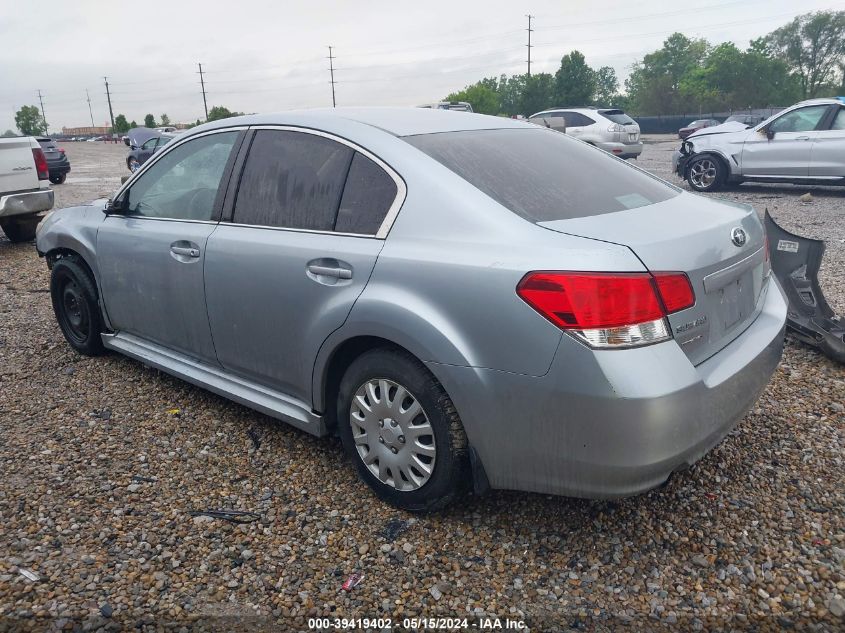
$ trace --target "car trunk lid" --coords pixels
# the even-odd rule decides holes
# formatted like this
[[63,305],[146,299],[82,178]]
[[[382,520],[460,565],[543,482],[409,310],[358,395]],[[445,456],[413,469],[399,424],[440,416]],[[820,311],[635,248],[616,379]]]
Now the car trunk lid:
[[[697,300],[694,306],[668,316],[675,339],[694,364],[699,364],[723,348],[747,328],[759,312],[769,270],[765,249],[765,235],[762,225],[750,207],[685,193],[659,203],[603,215],[539,223],[547,229],[628,246],[651,272],[681,271],[688,275]],[[746,237],[744,243],[736,244],[731,235],[740,228]]]

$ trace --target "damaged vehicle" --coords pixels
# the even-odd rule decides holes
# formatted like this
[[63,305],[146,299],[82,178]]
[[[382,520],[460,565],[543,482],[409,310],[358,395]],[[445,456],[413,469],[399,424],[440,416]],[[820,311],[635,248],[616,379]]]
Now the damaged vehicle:
[[699,192],[712,192],[729,185],[748,181],[804,184],[845,185],[845,97],[806,100],[782,111],[751,129],[741,122],[730,122],[698,131],[687,138],[673,156],[673,171],[688,182],[692,189]]
[[130,172],[135,172],[157,151],[161,149],[175,137],[178,133],[162,132],[156,129],[142,128],[132,128],[124,138],[124,143],[130,147],[130,151],[126,159],[126,165]]
[[[108,200],[56,211],[40,225],[36,248],[50,266],[50,293],[59,327],[73,350],[90,356],[111,349],[319,436],[337,433],[358,474],[381,498],[409,511],[441,508],[464,489],[508,489],[593,498],[627,497],[654,488],[707,453],[731,431],[766,387],[781,357],[787,304],[778,282],[771,275],[763,225],[751,207],[691,194],[565,134],[508,118],[414,108],[343,108],[228,118],[192,128],[159,151]],[[326,478],[345,477],[348,471],[336,468]]]

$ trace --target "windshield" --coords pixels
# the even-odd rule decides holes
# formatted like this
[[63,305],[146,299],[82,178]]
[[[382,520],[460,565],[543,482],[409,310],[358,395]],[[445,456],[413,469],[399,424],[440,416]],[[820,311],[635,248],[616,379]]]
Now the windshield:
[[621,110],[600,110],[599,113],[608,119],[615,123],[623,125],[635,124],[635,121]]
[[516,214],[532,222],[543,222],[604,214],[649,205],[669,199],[679,194],[679,190],[602,151],[557,132],[539,127],[535,129],[506,129],[465,131],[409,136],[404,139]]

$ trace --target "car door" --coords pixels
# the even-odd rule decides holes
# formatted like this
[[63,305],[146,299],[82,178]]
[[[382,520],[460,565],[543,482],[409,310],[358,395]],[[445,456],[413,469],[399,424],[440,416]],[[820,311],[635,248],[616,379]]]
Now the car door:
[[399,177],[377,158],[343,140],[303,128],[259,128],[255,130],[234,199],[228,199],[224,216],[231,212],[232,222],[223,221],[208,241],[206,260],[206,288],[209,319],[219,362],[225,369],[310,403],[312,372],[317,352],[328,336],[342,325],[367,282],[383,245],[384,227],[404,197],[404,185]]
[[833,106],[832,112],[828,114],[829,124],[824,125],[824,129],[817,132],[817,136],[812,146],[810,168],[810,176],[822,178],[836,177],[845,178],[845,106]]
[[749,134],[743,145],[741,161],[742,175],[747,176],[773,176],[808,177],[812,146],[818,134],[817,128],[821,124],[828,109],[828,105],[812,105],[793,109],[779,117],[763,128]]
[[116,197],[112,211],[99,227],[97,237],[97,257],[105,308],[113,329],[130,333],[201,360],[217,364],[207,316],[203,279],[206,243],[217,224],[222,203],[224,175],[231,167],[235,147],[241,133],[235,129],[201,135],[171,148],[159,155]]

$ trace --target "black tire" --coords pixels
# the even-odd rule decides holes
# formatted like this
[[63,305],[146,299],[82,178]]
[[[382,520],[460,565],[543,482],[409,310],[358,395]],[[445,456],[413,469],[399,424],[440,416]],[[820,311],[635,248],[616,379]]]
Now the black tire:
[[[127,168],[133,173],[139,169],[141,165],[137,158],[133,157],[129,157],[127,160]],[[133,164],[137,166],[133,170]]]
[[64,184],[67,177],[67,173],[63,173],[59,174],[51,174],[49,178],[50,182],[54,184]]
[[16,216],[0,219],[0,227],[11,242],[16,243],[31,241],[35,238],[37,226],[42,218],[40,215],[26,215],[24,216]]
[[69,345],[80,354],[94,356],[105,353],[100,334],[104,330],[100,311],[96,286],[88,270],[75,258],[67,257],[58,260],[53,266],[51,275],[50,288],[52,303],[59,326]]
[[717,191],[722,188],[728,176],[726,168],[722,160],[712,155],[706,154],[692,159],[687,166],[686,171],[686,179],[691,188],[695,191],[702,192],[712,192]]
[[[418,360],[406,352],[389,348],[378,348],[365,353],[353,361],[344,375],[340,385],[337,406],[338,431],[346,453],[355,466],[359,475],[382,499],[402,509],[414,512],[427,512],[444,508],[469,482],[466,435],[455,407],[442,385]],[[396,486],[386,483],[370,470],[359,453],[353,436],[352,405],[357,391],[373,379],[385,379],[405,388],[420,405],[431,426],[432,434],[424,436],[436,449],[430,476],[422,485],[411,490],[398,490]],[[370,448],[366,444],[361,450],[384,451],[385,447]],[[402,475],[401,485],[412,485],[409,479]],[[399,446],[400,451],[410,450],[410,446]],[[406,428],[403,421],[397,429]],[[405,436],[398,436],[403,445]],[[389,478],[395,477],[389,469]]]

